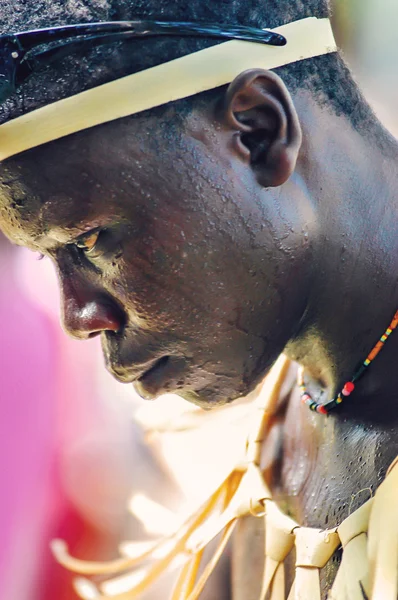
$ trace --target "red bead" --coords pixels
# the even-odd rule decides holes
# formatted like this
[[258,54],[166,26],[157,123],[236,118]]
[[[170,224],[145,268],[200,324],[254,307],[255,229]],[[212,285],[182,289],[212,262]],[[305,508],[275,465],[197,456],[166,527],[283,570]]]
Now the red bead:
[[321,414],[325,415],[329,414],[328,413],[327,409],[323,406],[321,405],[317,407],[317,412]]
[[344,396],[348,396],[353,392],[355,388],[355,384],[352,382],[347,382],[344,386],[342,393]]

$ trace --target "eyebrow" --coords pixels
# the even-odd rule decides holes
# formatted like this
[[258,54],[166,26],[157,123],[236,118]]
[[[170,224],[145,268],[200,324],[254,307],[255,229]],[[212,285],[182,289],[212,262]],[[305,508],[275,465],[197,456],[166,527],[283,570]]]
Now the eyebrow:
[[[273,31],[252,27],[172,21],[133,20],[135,21],[124,21],[78,24],[6,34],[0,36],[0,103],[8,99],[27,78],[41,67],[69,55],[78,49],[83,42],[90,47],[130,39],[160,36],[195,37],[207,37],[219,39],[236,39],[274,46],[284,46],[287,42],[285,37]],[[51,44],[50,48],[34,51],[46,44]]]
[[[66,245],[75,243],[75,241],[95,230],[108,228],[115,223],[115,215],[111,215],[106,217],[93,217],[91,220],[89,216],[81,218],[81,225],[77,224],[71,224],[70,226],[66,227],[60,224],[50,224],[46,230],[44,237],[51,239],[60,244]],[[88,220],[91,224],[86,224]]]

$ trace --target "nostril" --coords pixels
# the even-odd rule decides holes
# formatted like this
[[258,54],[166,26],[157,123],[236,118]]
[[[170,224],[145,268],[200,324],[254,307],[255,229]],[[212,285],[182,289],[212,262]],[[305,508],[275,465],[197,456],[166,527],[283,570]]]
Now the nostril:
[[116,305],[114,306],[107,302],[96,301],[88,302],[82,306],[76,303],[72,303],[66,304],[63,319],[65,330],[73,337],[77,339],[90,339],[98,336],[103,332],[118,333],[123,329],[124,323],[124,316]]
[[88,339],[94,338],[100,335],[101,331],[96,331],[89,333],[87,337],[88,337]]

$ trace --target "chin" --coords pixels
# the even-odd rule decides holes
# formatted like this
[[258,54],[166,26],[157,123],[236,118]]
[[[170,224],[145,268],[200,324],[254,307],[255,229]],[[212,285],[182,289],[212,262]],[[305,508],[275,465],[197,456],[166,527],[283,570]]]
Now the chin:
[[205,410],[209,410],[223,406],[246,396],[256,389],[257,385],[263,378],[254,378],[250,381],[244,381],[240,378],[214,377],[207,383],[196,376],[192,378],[184,384],[175,386],[173,381],[154,380],[154,377],[145,377],[134,382],[135,391],[144,399],[149,400],[155,400],[165,394],[174,394],[195,405]]
[[233,399],[227,399],[224,397],[221,398],[217,397],[210,397],[191,391],[183,391],[179,390],[175,392],[175,393],[182,398],[188,402],[193,404],[199,407],[204,410],[210,410],[224,405],[228,403],[233,401]]
[[233,392],[229,389],[224,391],[217,389],[217,390],[206,388],[199,391],[183,390],[176,390],[174,393],[189,402],[207,411],[216,408],[229,404],[246,396],[256,388],[255,384],[249,387],[240,386],[239,390]]

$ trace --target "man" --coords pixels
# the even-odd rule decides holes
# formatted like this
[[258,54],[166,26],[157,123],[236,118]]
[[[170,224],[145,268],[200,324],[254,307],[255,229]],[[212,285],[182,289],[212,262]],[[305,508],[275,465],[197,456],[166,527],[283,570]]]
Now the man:
[[[172,391],[207,408],[253,391],[282,351],[305,367],[304,382],[315,408],[325,405],[341,391],[384,331],[398,307],[396,205],[393,194],[397,179],[397,144],[374,117],[337,51],[291,64],[273,72],[257,68],[239,74],[230,85],[79,132],[4,159],[0,169],[0,225],[10,240],[50,257],[57,267],[62,294],[63,324],[68,333],[82,340],[101,334],[107,368],[120,382],[133,382],[141,395],[150,399]],[[300,403],[297,389],[282,408],[274,429],[279,440],[278,470],[273,482],[273,494],[283,500],[285,510],[301,523],[314,527],[334,527],[367,498],[351,497],[363,488],[376,489],[398,451],[395,399],[398,376],[394,360],[398,338],[393,337],[350,396],[326,418]],[[326,0],[213,2],[92,2],[41,2],[30,10],[22,1],[2,4],[2,32],[78,22],[148,18],[272,28],[308,17],[328,17]],[[180,36],[134,40],[93,50],[82,47],[32,76],[2,107],[2,123],[37,108],[139,70],[146,69],[222,41]],[[326,589],[335,576],[332,566],[325,577]]]

